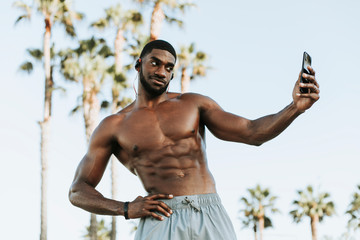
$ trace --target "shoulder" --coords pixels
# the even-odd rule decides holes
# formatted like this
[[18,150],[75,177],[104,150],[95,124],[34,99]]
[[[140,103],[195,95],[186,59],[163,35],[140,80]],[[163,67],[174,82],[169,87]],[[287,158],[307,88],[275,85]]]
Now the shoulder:
[[134,102],[122,109],[116,113],[113,114],[106,117],[100,122],[99,126],[104,127],[111,127],[118,126],[123,120],[133,109]]
[[132,107],[131,103],[129,106],[125,108],[114,114],[108,116],[103,119],[99,124],[95,130],[93,134],[94,135],[106,138],[108,139],[113,137],[114,134],[116,134],[115,128],[116,130],[121,124],[129,112],[131,112]]
[[190,92],[186,93],[169,93],[171,94],[170,97],[172,98],[176,98],[185,101],[190,101],[196,104],[200,105],[212,102],[216,102],[214,100],[207,96],[196,93],[193,93]]
[[179,96],[179,98],[185,101],[190,101],[198,107],[200,111],[204,111],[215,108],[220,108],[216,101],[211,98],[207,96],[195,93],[184,93]]

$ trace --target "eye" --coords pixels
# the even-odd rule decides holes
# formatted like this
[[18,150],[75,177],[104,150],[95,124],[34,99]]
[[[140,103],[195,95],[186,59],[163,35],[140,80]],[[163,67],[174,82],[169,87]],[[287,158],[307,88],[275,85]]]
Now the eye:
[[156,61],[152,61],[150,62],[152,66],[157,66],[157,62]]
[[166,67],[166,70],[169,71],[169,72],[173,70],[173,67],[169,66],[170,67]]

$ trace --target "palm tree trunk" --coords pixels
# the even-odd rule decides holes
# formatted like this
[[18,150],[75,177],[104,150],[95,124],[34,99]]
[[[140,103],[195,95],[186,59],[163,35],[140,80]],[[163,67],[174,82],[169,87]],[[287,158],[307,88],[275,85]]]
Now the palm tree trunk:
[[[123,30],[119,28],[117,32],[117,33],[114,46],[115,48],[115,75],[117,75],[121,73],[123,65],[122,60],[122,54],[124,46],[125,40],[123,35],[124,31]],[[117,195],[117,177],[116,172],[117,174],[116,158],[113,156],[111,156],[111,185],[112,199],[116,199]],[[113,85],[112,92],[112,104],[111,108],[112,113],[116,113],[117,109],[117,106],[119,95],[118,89],[114,86]],[[117,223],[116,220],[117,220],[115,216],[112,217],[111,232],[111,240],[115,240],[116,238],[116,227]]]
[[317,225],[319,221],[319,217],[316,213],[315,215],[311,217],[311,226],[312,240],[317,240]]
[[49,126],[50,121],[49,120],[40,122],[39,123],[41,131],[41,225],[40,240],[46,240],[47,238],[47,181],[48,159],[48,145],[50,125]]
[[115,53],[115,73],[118,74],[122,71],[122,65],[123,67],[122,58],[122,54],[125,42],[124,36],[124,32],[120,27],[117,31],[117,32],[114,45]]
[[[116,199],[117,197],[117,184],[118,186],[117,179],[117,161],[115,157],[113,155],[111,158],[111,183],[112,195],[112,199]],[[111,236],[111,240],[115,240],[116,238],[116,226],[117,222],[116,220],[116,216],[113,216],[112,219]]]
[[[111,159],[111,189],[112,199],[116,199],[117,197],[117,184],[118,186],[117,179],[117,161],[116,159],[112,154]],[[117,91],[116,87],[113,87],[112,92],[113,92],[112,97],[112,113],[116,113],[117,109],[117,103],[119,95],[118,91]],[[116,238],[116,227],[117,225],[116,216],[113,216],[112,218],[111,233],[111,240],[115,240]]]
[[[85,131],[87,143],[89,143],[91,135],[95,128],[98,121],[99,112],[100,110],[100,106],[99,101],[93,88],[93,83],[89,77],[83,77],[83,103],[84,113]],[[97,240],[97,220],[95,214],[91,214],[90,221],[90,240]]]
[[255,222],[253,227],[254,235],[254,239],[257,240],[257,227]]
[[161,1],[157,0],[154,6],[154,7],[151,18],[150,31],[150,41],[152,41],[158,39],[161,31],[162,25],[163,20],[165,19],[165,15],[161,7]]
[[184,66],[182,69],[181,82],[181,92],[184,93],[189,91],[190,81],[190,77],[187,72],[187,70]]
[[263,240],[264,223],[264,217],[260,217],[259,220],[259,239],[262,240]]
[[51,24],[49,17],[45,17],[45,29],[43,46],[44,58],[45,82],[44,112],[44,117],[43,121],[39,123],[41,131],[41,225],[40,240],[47,240],[47,182],[48,160],[48,150],[50,131],[51,106],[52,96],[52,90],[53,84],[51,72],[50,53]]
[[[117,179],[117,161],[116,159],[112,154],[111,159],[111,189],[112,199],[116,199],[117,197],[117,184],[118,186]],[[111,231],[111,240],[115,240],[117,232],[116,231],[117,225],[117,221],[116,216],[113,216],[112,218]],[[113,95],[112,104],[112,113],[115,113],[117,110],[117,103],[118,95],[116,96]]]

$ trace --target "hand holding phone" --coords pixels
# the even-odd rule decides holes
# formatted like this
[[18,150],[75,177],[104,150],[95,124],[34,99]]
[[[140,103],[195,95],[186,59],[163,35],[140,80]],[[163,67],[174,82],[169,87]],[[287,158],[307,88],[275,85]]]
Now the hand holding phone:
[[[306,68],[309,66],[311,66],[311,59],[310,55],[306,52],[304,52],[303,55],[302,67],[300,81],[302,83],[309,83],[309,81],[302,76],[303,73],[310,74],[309,70]],[[303,93],[308,93],[311,91],[307,88],[300,87],[300,92]]]

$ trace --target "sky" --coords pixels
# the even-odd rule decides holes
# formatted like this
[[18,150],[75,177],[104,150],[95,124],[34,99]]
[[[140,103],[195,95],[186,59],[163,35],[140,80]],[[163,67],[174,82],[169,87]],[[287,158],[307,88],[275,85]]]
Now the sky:
[[[164,25],[160,37],[170,42],[178,49],[182,45],[196,42],[196,49],[208,52],[211,69],[206,77],[198,79],[191,83],[190,91],[209,96],[220,104],[225,110],[250,119],[254,119],[280,111],[292,101],[291,93],[300,70],[303,51],[307,51],[312,57],[312,61],[320,87],[320,100],[309,110],[294,121],[281,135],[259,147],[222,141],[207,133],[207,153],[210,170],[214,176],[217,190],[233,223],[238,239],[254,239],[251,229],[243,228],[239,219],[240,198],[247,195],[246,189],[253,187],[257,184],[270,188],[271,193],[277,196],[276,206],[282,212],[272,216],[273,228],[264,230],[264,240],[305,240],[311,238],[309,218],[298,224],[294,224],[288,212],[294,209],[292,202],[297,198],[297,190],[301,190],[310,184],[320,191],[329,192],[336,208],[336,215],[325,219],[319,226],[319,239],[338,239],[345,232],[348,218],[344,214],[351,200],[351,196],[359,184],[360,154],[359,140],[360,130],[360,84],[358,72],[360,64],[360,2],[353,0],[253,1],[214,1],[198,0],[196,6],[181,17],[185,24],[183,30],[173,25]],[[43,69],[39,64],[31,76],[18,71],[18,66],[28,58],[25,49],[42,46],[43,22],[37,14],[30,22],[13,25],[20,12],[11,7],[13,1],[0,1],[0,14],[2,33],[0,48],[2,56],[0,67],[1,72],[0,107],[2,114],[0,121],[0,150],[1,158],[0,179],[2,184],[0,205],[2,233],[3,239],[38,239],[40,231],[40,130],[37,122],[41,120],[43,105]],[[89,222],[89,213],[70,205],[67,195],[77,165],[86,151],[84,129],[81,115],[68,116],[70,111],[75,105],[81,89],[76,83],[69,83],[57,76],[57,84],[64,87],[66,92],[57,91],[54,96],[48,180],[48,239],[81,239]],[[87,19],[76,25],[80,40],[90,36],[95,32],[87,26],[104,14],[103,9],[112,5],[115,1],[74,1],[76,10],[85,13]],[[119,164],[119,201],[130,201],[145,193],[139,180]],[[118,222],[118,239],[133,239],[130,230],[136,221],[126,221],[120,216]],[[52,40],[59,46],[68,46],[75,43],[55,25]],[[110,174],[107,170],[97,189],[106,196],[110,197]],[[179,76],[175,76],[169,91],[179,91]],[[108,31],[97,34],[111,41],[115,33]],[[137,6],[127,1],[118,1],[126,8]],[[144,9],[148,24],[150,11]],[[110,217],[100,217],[110,224]],[[103,91],[102,96],[106,97],[109,93]],[[103,111],[102,118],[109,114]],[[144,28],[144,33],[148,33],[148,28]],[[358,232],[355,239],[360,239]]]

